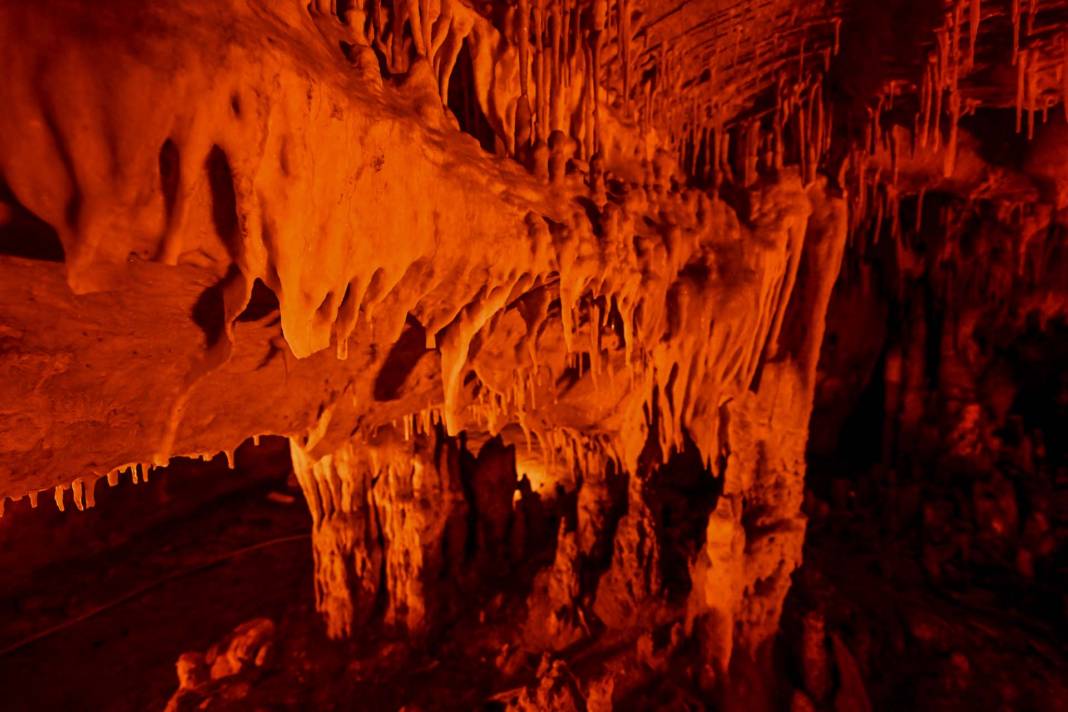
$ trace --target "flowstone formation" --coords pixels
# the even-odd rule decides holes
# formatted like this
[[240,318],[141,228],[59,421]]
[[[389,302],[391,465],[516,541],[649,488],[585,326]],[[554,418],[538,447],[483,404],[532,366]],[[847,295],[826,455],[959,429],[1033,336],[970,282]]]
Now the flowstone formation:
[[[637,630],[675,618],[706,647],[709,669],[724,671],[736,644],[751,652],[772,634],[803,536],[803,447],[823,315],[845,241],[845,205],[823,179],[806,182],[792,167],[752,184],[734,205],[685,184],[672,148],[641,131],[667,100],[631,107],[630,44],[606,18],[606,3],[575,7],[519,4],[498,24],[455,1],[438,7],[350,8],[341,18],[294,5],[150,8],[122,3],[91,13],[9,8],[4,23],[10,32],[69,37],[68,51],[56,55],[38,43],[6,43],[4,99],[15,108],[0,155],[12,205],[51,226],[63,250],[67,295],[55,267],[4,258],[11,294],[4,331],[22,347],[7,387],[40,404],[5,432],[6,497],[53,487],[62,508],[68,481],[75,507],[91,506],[96,478],[130,468],[135,478],[173,457],[215,453],[261,433],[290,435],[294,467],[313,514],[318,606],[333,637],[378,618],[421,635],[447,619],[464,591],[492,590],[496,580],[546,543],[558,553],[528,604],[548,613],[523,630],[538,645],[557,650],[601,628]],[[688,531],[672,530],[667,504],[653,501],[665,462],[691,450],[709,494]],[[498,145],[530,168],[486,156],[444,108],[461,43],[468,53],[476,101]],[[81,330],[30,331],[30,319],[42,301],[77,314]],[[277,297],[277,317],[248,316],[255,283]],[[666,549],[685,550],[670,597],[661,569]],[[622,99],[603,100],[622,65]],[[121,354],[88,346],[120,338]],[[87,397],[107,422],[84,412]]]
[[[700,688],[724,688],[733,665],[766,654],[805,541],[805,456],[828,305],[843,262],[850,287],[880,250],[892,250],[897,299],[921,311],[919,276],[938,286],[952,310],[938,325],[958,354],[987,316],[965,307],[992,280],[1050,319],[1065,310],[1037,256],[1058,247],[1065,137],[1040,122],[1068,82],[1047,4],[1013,2],[1010,15],[974,0],[923,14],[922,39],[889,47],[877,73],[861,62],[835,62],[891,12],[847,2],[665,3],[634,0],[529,0],[481,4],[455,0],[173,3],[164,6],[118,0],[87,9],[82,3],[10,4],[0,10],[0,196],[0,500],[52,496],[59,507],[92,508],[97,480],[144,479],[174,458],[211,457],[262,435],[284,436],[312,517],[316,604],[331,638],[347,638],[379,626],[427,641],[479,605],[510,612],[499,668],[512,671],[517,656],[545,653],[540,685],[497,700],[514,708],[602,708],[644,682],[628,665],[664,672],[677,655]],[[890,439],[909,439],[925,387],[923,318],[886,359]],[[949,264],[958,273],[969,244],[949,227],[934,249],[922,227],[936,205],[939,226],[961,226],[966,215],[996,226],[980,243],[1010,235],[1015,272],[964,272],[965,281],[928,276]],[[1016,170],[997,166],[968,114],[1009,107],[1017,131],[1047,142]],[[615,651],[576,683],[561,658],[589,648]],[[953,416],[967,421],[980,368],[973,358]],[[182,681],[197,700],[220,684]],[[1015,71],[1011,94],[1000,82],[1003,58]],[[243,658],[230,678],[259,670]]]

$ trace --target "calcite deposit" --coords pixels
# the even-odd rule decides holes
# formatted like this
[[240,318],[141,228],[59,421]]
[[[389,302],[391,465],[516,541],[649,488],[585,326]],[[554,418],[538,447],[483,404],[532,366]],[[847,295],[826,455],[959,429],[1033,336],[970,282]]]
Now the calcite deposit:
[[[310,512],[315,604],[327,636],[342,641],[385,631],[418,646],[459,639],[475,611],[500,650],[495,667],[514,688],[492,698],[509,709],[626,709],[657,676],[687,678],[672,694],[729,701],[749,667],[768,665],[810,520],[827,517],[826,493],[806,488],[806,460],[836,447],[870,382],[882,398],[875,458],[894,483],[923,466],[983,470],[967,488],[977,543],[996,541],[995,557],[1034,580],[1058,549],[1049,506],[1035,493],[1019,506],[1000,462],[1009,457],[1049,488],[1060,470],[1032,440],[1049,423],[1016,422],[1007,353],[1022,330],[1063,322],[1068,304],[1063,219],[1068,138],[1061,115],[1068,87],[1063,3],[980,0],[888,3],[885,8],[850,0],[659,2],[652,0],[311,0],[56,2],[0,6],[0,502],[52,498],[60,510],[93,508],[100,482],[149,481],[176,459],[212,458],[267,435],[288,438],[292,470]],[[259,685],[277,632],[271,620],[251,621],[210,650],[179,659],[180,687],[170,706],[239,704]],[[810,611],[800,627],[801,674],[785,696],[796,709],[869,706],[862,668],[844,639]],[[963,546],[938,508],[945,494],[923,503],[925,570],[940,581]],[[889,37],[895,8],[916,21],[915,37]],[[998,154],[996,135],[1020,142],[1024,156]]]

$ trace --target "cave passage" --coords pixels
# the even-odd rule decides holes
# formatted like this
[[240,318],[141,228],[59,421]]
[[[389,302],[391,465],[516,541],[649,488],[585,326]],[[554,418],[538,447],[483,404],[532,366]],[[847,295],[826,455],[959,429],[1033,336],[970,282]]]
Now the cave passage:
[[691,0],[175,0],[169,4],[103,0],[96,3],[0,3],[0,568],[0,708],[7,710],[487,710],[569,712],[715,710],[1062,709],[1068,697],[1068,513],[1068,0]]

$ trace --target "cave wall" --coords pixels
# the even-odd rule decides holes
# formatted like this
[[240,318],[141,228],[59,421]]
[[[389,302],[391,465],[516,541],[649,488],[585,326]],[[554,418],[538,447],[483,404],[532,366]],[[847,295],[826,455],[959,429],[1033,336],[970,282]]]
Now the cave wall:
[[[426,637],[456,616],[466,600],[522,582],[522,645],[552,651],[607,634],[634,638],[667,625],[673,649],[698,645],[702,683],[722,683],[733,658],[756,655],[774,635],[805,536],[806,448],[814,402],[820,427],[810,450],[832,452],[864,392],[879,410],[879,459],[898,461],[952,442],[973,461],[1013,410],[1001,388],[985,389],[1020,330],[1063,318],[1062,125],[1052,112],[1065,87],[1058,3],[1006,8],[972,0],[918,12],[918,4],[792,3],[522,2],[475,7],[465,2],[344,3],[178,2],[164,8],[118,0],[90,10],[74,2],[0,9],[4,79],[0,87],[0,171],[4,217],[0,278],[0,499],[45,496],[91,508],[97,480],[141,476],[177,457],[212,457],[260,434],[288,437],[293,467],[312,514],[317,606],[332,637],[345,637],[372,621]],[[895,8],[921,17],[912,42],[885,36]],[[994,148],[1006,133],[1035,139],[1021,159]],[[817,371],[829,313],[832,343]],[[872,69],[870,36],[886,58]],[[886,330],[856,327],[886,318]]]

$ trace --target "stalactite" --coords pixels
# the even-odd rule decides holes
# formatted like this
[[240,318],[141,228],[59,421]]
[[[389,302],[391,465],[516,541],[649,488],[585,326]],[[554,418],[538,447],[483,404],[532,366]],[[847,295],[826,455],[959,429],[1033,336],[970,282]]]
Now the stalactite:
[[530,42],[530,15],[529,0],[520,0],[517,21],[517,28],[519,51],[519,76],[520,96],[517,103],[514,132],[514,154],[518,161],[524,162],[528,160],[528,154],[533,137],[533,114],[530,97],[530,88],[529,74],[531,61]]
[[582,22],[582,5],[581,0],[575,0],[573,8],[573,30],[570,45],[572,51],[571,60],[569,64],[569,71],[572,78],[577,74],[577,62],[580,57],[585,57],[585,46]]
[[532,0],[533,23],[532,28],[534,40],[532,47],[534,80],[535,85],[533,114],[534,118],[534,129],[533,134],[538,142],[547,140],[547,136],[544,106],[547,88],[546,79],[546,53],[543,46],[544,36],[544,5],[547,0]]
[[954,86],[949,95],[949,134],[944,155],[943,175],[948,178],[953,175],[956,163],[958,147],[959,123],[961,108],[961,99],[959,91]]
[[631,25],[631,19],[630,0],[618,0],[618,10],[620,19],[621,47],[621,57],[623,72],[622,76],[623,86],[623,114],[629,118],[631,114],[631,97],[632,47],[633,39]]
[[1062,56],[1060,69],[1062,82],[1061,91],[1061,98],[1066,120],[1068,120],[1068,35],[1061,35]]
[[1026,62],[1025,83],[1024,95],[1027,106],[1027,138],[1030,140],[1034,138],[1035,118],[1037,96],[1038,90],[1037,86],[1039,74],[1038,58],[1029,51]]
[[1020,49],[1020,27],[1021,11],[1020,4],[1021,0],[1011,0],[1012,43],[1012,62],[1015,67],[1019,59]]
[[[339,59],[338,78],[311,82],[272,53],[234,56],[256,70],[243,79],[267,107],[296,105],[292,114],[245,112],[239,136],[220,147],[234,195],[242,278],[263,279],[277,295],[281,335],[273,334],[266,362],[236,349],[249,343],[234,339],[232,369],[217,375],[255,393],[267,373],[308,402],[236,427],[213,436],[192,399],[174,449],[213,457],[201,440],[218,444],[232,470],[237,427],[288,434],[295,474],[312,512],[318,606],[335,638],[380,615],[386,623],[425,632],[441,611],[436,594],[466,581],[470,540],[487,571],[509,571],[503,552],[518,472],[498,462],[489,483],[465,489],[461,453],[465,436],[511,438],[507,446],[553,473],[601,474],[611,466],[627,483],[627,508],[612,544],[610,570],[586,583],[575,572],[597,536],[559,526],[551,579],[577,620],[588,602],[602,625],[631,626],[635,609],[661,606],[664,538],[652,498],[654,470],[686,447],[708,466],[722,452],[729,485],[719,521],[696,558],[711,561],[733,537],[750,537],[754,551],[739,553],[738,571],[716,568],[692,588],[694,616],[718,615],[738,645],[756,649],[775,627],[746,617],[742,597],[774,619],[782,604],[781,587],[801,558],[792,549],[803,529],[798,496],[818,337],[826,305],[811,305],[835,281],[848,212],[828,180],[817,172],[832,167],[830,90],[819,76],[821,46],[805,27],[798,56],[793,43],[749,42],[740,27],[724,41],[710,90],[695,89],[687,47],[635,50],[630,0],[589,4],[520,0],[508,40],[466,3],[372,3],[373,40],[390,71],[410,75],[360,91],[352,63]],[[459,124],[480,122],[553,186],[550,189],[474,151],[440,108],[449,103],[449,78],[463,46],[473,79],[465,74]],[[737,84],[746,61],[782,74],[774,115],[749,105],[754,90]],[[687,183],[702,172],[717,186],[740,177],[746,212]],[[635,138],[609,105],[618,93],[624,115],[639,109],[650,135]],[[93,473],[69,483],[77,509],[93,505]],[[775,500],[759,530],[742,515],[744,501]],[[860,190],[853,193],[862,208],[879,184],[857,157]],[[877,222],[892,210],[891,233],[900,238],[898,198],[880,194]],[[898,136],[882,131],[882,104],[868,127],[872,151]],[[134,463],[129,476],[148,481],[149,465]],[[240,338],[279,327],[242,325]],[[772,530],[787,543],[765,548],[763,536]],[[728,606],[716,598],[726,586],[738,591]],[[402,348],[414,333],[415,357],[410,365]],[[354,363],[337,365],[331,340]],[[583,146],[569,169],[571,139]],[[280,162],[284,185],[265,167]],[[400,384],[390,384],[391,369],[406,371]],[[115,233],[126,205],[114,206]],[[231,111],[236,100],[224,91],[221,103]],[[574,625],[580,636],[598,627]],[[53,491],[63,509],[63,484]]]
[[814,164],[818,164],[828,152],[831,133],[825,117],[823,91],[822,83],[817,81],[811,90],[810,103],[814,108],[815,114],[813,118],[816,134],[814,143],[815,149]]
[[592,70],[592,95],[594,134],[593,151],[598,152],[602,151],[602,135],[600,103],[602,72],[602,47],[603,37],[607,22],[608,0],[593,0],[592,11],[592,27],[589,34],[591,46]]
[[1029,53],[1026,49],[1019,52],[1015,63],[1017,68],[1016,104],[1015,102],[1016,120],[1015,129],[1017,134],[1021,133],[1023,126],[1023,113],[1025,106],[1027,87],[1030,76],[1028,71],[1029,57]]
[[921,104],[922,120],[919,144],[922,149],[928,146],[932,122],[933,100],[933,94],[936,90],[933,76],[934,68],[933,61],[928,61],[925,67],[922,83]]
[[550,19],[552,34],[552,52],[551,85],[549,97],[550,107],[548,114],[551,118],[550,132],[562,130],[563,126],[562,107],[563,98],[562,93],[562,38],[563,34],[562,17],[562,0],[551,0],[550,13]]
[[968,67],[973,67],[975,63],[975,59],[978,35],[982,16],[981,4],[983,0],[970,0],[969,31]]
[[596,100],[594,95],[595,85],[593,74],[592,50],[584,43],[580,46],[584,56],[584,90],[582,98],[582,134],[581,139],[583,148],[582,157],[589,163],[595,151],[595,106]]
[[570,89],[573,82],[573,76],[571,71],[573,50],[571,33],[572,7],[572,0],[560,0],[560,40],[559,77],[560,85],[565,88]]

